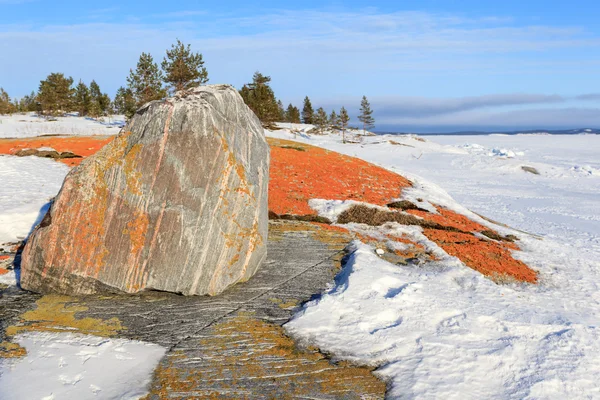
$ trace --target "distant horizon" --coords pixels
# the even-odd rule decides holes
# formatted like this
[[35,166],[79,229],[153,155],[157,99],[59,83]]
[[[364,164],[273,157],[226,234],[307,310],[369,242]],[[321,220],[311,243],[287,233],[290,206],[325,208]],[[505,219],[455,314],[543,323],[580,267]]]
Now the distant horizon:
[[[538,127],[482,127],[477,126],[445,127],[426,127],[388,126],[384,125],[380,127],[377,126],[370,131],[379,134],[411,134],[411,133],[423,135],[450,134],[463,134],[467,133],[480,134],[502,134],[531,133],[538,132],[543,133],[566,134],[578,134],[581,132],[569,133],[569,131],[581,131],[582,134],[587,129],[591,130],[590,134],[600,134],[600,128],[591,126],[589,127],[560,127],[556,128]],[[358,125],[352,127],[360,128]]]

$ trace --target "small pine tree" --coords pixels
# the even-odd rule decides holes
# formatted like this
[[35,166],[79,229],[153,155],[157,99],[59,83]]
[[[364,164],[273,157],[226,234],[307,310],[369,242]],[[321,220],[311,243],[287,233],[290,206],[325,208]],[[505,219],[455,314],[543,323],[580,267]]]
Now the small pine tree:
[[46,79],[40,82],[39,91],[37,98],[43,111],[51,115],[55,115],[60,112],[68,112],[72,106],[73,100],[73,96],[75,91],[72,87],[73,81],[71,77],[67,78],[61,73],[51,73]]
[[90,115],[95,118],[107,114],[111,105],[111,101],[109,96],[107,94],[103,94],[98,84],[93,79],[90,85]]
[[310,124],[314,123],[315,116],[314,115],[314,111],[312,105],[307,95],[304,100],[304,103],[302,113],[302,122],[305,124]]
[[375,120],[372,115],[373,113],[370,104],[364,95],[361,101],[360,113],[358,117],[359,121],[363,122],[363,134],[365,134],[367,129],[374,127]]
[[348,123],[350,119],[348,114],[345,108],[343,106],[340,111],[339,120],[339,125],[342,132],[343,139],[343,143],[346,143],[345,138],[345,134]]
[[332,131],[340,130],[339,129],[339,118],[335,110],[332,110],[332,111],[329,117],[329,126]]
[[325,129],[327,128],[328,122],[328,118],[327,114],[321,106],[317,111],[315,118],[315,124],[320,134],[323,134]]
[[137,64],[135,71],[131,70],[127,79],[128,87],[134,96],[136,109],[153,100],[159,100],[166,97],[166,90],[162,87],[163,76],[157,65],[150,54],[146,53],[142,53]]
[[278,119],[280,112],[274,93],[269,84],[271,80],[270,76],[266,76],[257,71],[253,77],[253,82],[243,86],[240,93],[246,104],[257,116],[264,126],[268,127],[269,126]]
[[80,116],[85,116],[89,113],[90,109],[90,101],[91,103],[90,91],[86,84],[80,80],[78,84],[75,89],[74,101],[74,105]]
[[30,95],[26,95],[19,100],[19,111],[23,112],[27,112],[36,111],[37,109],[37,96],[33,90]]
[[129,119],[133,116],[136,110],[136,102],[134,96],[132,92],[129,88],[120,87],[117,91],[114,102],[114,109],[117,114],[125,115],[126,118]]
[[300,123],[300,114],[299,109],[291,104],[289,104],[287,109],[286,112],[286,121],[292,123]]
[[177,43],[172,45],[171,49],[166,51],[166,55],[161,64],[162,69],[164,73],[164,81],[171,91],[187,90],[208,82],[208,73],[204,65],[203,57],[201,53],[193,53],[189,44],[186,46],[177,38]]
[[15,111],[16,111],[14,106],[8,94],[4,89],[0,87],[0,115],[3,114],[11,114]]
[[286,112],[284,108],[283,104],[281,100],[278,100],[277,104],[278,108],[278,121],[283,122],[287,121],[286,120]]

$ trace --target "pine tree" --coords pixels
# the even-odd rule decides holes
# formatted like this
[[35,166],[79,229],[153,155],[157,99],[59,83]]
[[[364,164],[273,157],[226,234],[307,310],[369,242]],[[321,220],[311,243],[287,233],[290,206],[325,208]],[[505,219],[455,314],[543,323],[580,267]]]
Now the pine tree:
[[67,78],[61,73],[51,73],[46,79],[40,82],[39,91],[37,98],[41,106],[43,111],[51,115],[55,115],[59,112],[68,112],[72,106],[73,101],[74,89],[72,88],[73,80],[71,77]]
[[253,76],[253,82],[248,84],[244,85],[240,91],[240,94],[248,106],[257,116],[264,126],[269,126],[279,118],[280,111],[274,93],[269,84],[271,77],[263,75],[257,71]]
[[32,91],[30,95],[26,95],[19,100],[19,111],[23,112],[32,111],[36,111],[37,109],[37,97],[34,91]]
[[6,91],[2,88],[0,86],[0,115],[5,114],[12,114],[15,110],[13,103],[11,101],[10,97]]
[[345,138],[345,134],[348,123],[350,119],[348,114],[345,108],[343,106],[340,111],[339,120],[339,125],[342,132],[343,139],[343,143],[346,143]]
[[364,95],[361,101],[360,113],[358,117],[359,121],[363,122],[363,134],[365,134],[367,129],[374,127],[375,120],[372,115],[373,113],[370,104]]
[[327,114],[321,106],[317,111],[314,122],[320,134],[323,134],[325,129],[327,128],[328,122],[328,118]]
[[286,121],[292,123],[300,123],[300,114],[299,109],[291,104],[289,104],[286,111]]
[[193,53],[189,44],[186,46],[177,38],[177,43],[172,45],[171,50],[166,51],[167,55],[163,60],[161,66],[164,73],[164,83],[173,91],[186,90],[208,82],[208,73],[204,65],[203,57],[201,53]]
[[91,99],[90,96],[90,91],[86,84],[80,80],[78,84],[75,89],[74,100],[74,105],[80,116],[85,116],[89,113],[90,107],[90,103]]
[[339,118],[335,110],[332,110],[332,111],[329,117],[329,125],[330,129],[334,131],[339,129]]
[[277,104],[278,108],[278,121],[283,122],[285,122],[286,118],[286,113],[281,100],[278,100]]
[[114,102],[115,113],[125,115],[128,120],[135,114],[136,108],[136,104],[135,99],[132,92],[129,88],[120,87],[117,91]]
[[151,101],[161,99],[166,97],[166,91],[162,85],[163,76],[156,63],[154,63],[153,58],[149,53],[142,53],[137,64],[135,71],[131,70],[127,79],[128,87],[131,91],[135,100],[135,105],[136,109]]
[[305,124],[312,124],[314,121],[314,111],[312,105],[307,95],[304,100],[304,103],[302,113],[302,122]]

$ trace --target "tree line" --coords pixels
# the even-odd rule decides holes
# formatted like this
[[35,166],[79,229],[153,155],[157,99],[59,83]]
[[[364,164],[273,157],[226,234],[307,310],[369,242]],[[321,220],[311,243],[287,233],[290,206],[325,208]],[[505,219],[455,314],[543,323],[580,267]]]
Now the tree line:
[[33,111],[47,115],[57,115],[76,110],[80,116],[98,117],[115,113],[124,115],[129,119],[138,108],[149,101],[163,99],[170,93],[191,88],[208,82],[208,76],[201,53],[192,53],[190,45],[185,46],[180,40],[168,50],[159,68],[149,53],[142,53],[135,69],[131,69],[126,79],[128,85],[119,88],[113,102],[107,94],[102,92],[96,81],[92,80],[89,86],[80,80],[75,87],[73,77],[67,77],[62,73],[50,73],[46,79],[41,81],[37,91],[18,100],[12,100],[6,91],[0,87],[0,114]]
[[[51,73],[46,79],[41,81],[37,92],[12,101],[6,92],[0,87],[0,114],[9,114],[15,112],[36,111],[43,114],[54,115],[75,110],[82,116],[97,117],[110,114],[124,114],[128,119],[132,117],[136,110],[149,101],[160,100],[177,91],[190,89],[209,82],[207,70],[201,53],[193,52],[190,45],[186,45],[177,38],[177,42],[168,49],[159,67],[151,54],[143,52],[140,56],[135,69],[130,69],[129,74],[126,78],[126,85],[118,88],[113,102],[107,94],[102,92],[97,82],[93,80],[87,85],[80,80],[75,87],[73,78],[60,73]],[[285,109],[282,102],[277,99],[270,85],[271,78],[256,71],[251,82],[244,85],[239,91],[246,104],[253,110],[265,127],[272,127],[275,122],[281,122],[314,124],[318,133],[324,133],[325,129],[338,130],[345,134],[350,118],[344,106],[337,113],[334,109],[329,115],[321,106],[315,111],[307,95],[304,100],[302,111],[290,103]],[[364,131],[370,129],[374,126],[373,112],[367,98],[363,96],[358,117]]]
[[[313,124],[318,132],[322,135],[326,129],[342,131],[345,140],[345,134],[350,118],[345,107],[341,107],[338,114],[334,109],[329,115],[321,106],[315,111],[308,96],[304,98],[302,112],[291,103],[285,109],[281,100],[277,100],[273,90],[270,86],[271,78],[257,71],[254,75],[252,82],[244,85],[240,91],[241,95],[245,102],[254,112],[266,127],[270,127],[276,122]],[[358,117],[363,126],[363,131],[373,128],[375,121],[372,108],[367,98],[363,96]]]

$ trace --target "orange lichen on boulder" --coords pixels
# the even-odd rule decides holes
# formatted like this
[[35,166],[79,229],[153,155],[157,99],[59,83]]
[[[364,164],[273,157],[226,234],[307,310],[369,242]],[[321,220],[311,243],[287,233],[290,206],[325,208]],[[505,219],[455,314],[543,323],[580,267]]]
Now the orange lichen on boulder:
[[309,207],[308,200],[316,198],[334,200],[355,200],[383,206],[400,195],[402,189],[412,184],[406,178],[362,160],[308,145],[284,140],[268,138],[271,149],[271,168],[269,190],[269,209],[278,214],[289,214],[304,215],[317,213]]
[[58,160],[69,166],[74,166],[79,165],[84,158],[94,154],[113,139],[113,136],[42,136],[42,137],[11,139],[0,139],[0,154],[14,155],[21,150],[28,149],[51,148],[59,152],[70,152],[82,158],[66,158]]

